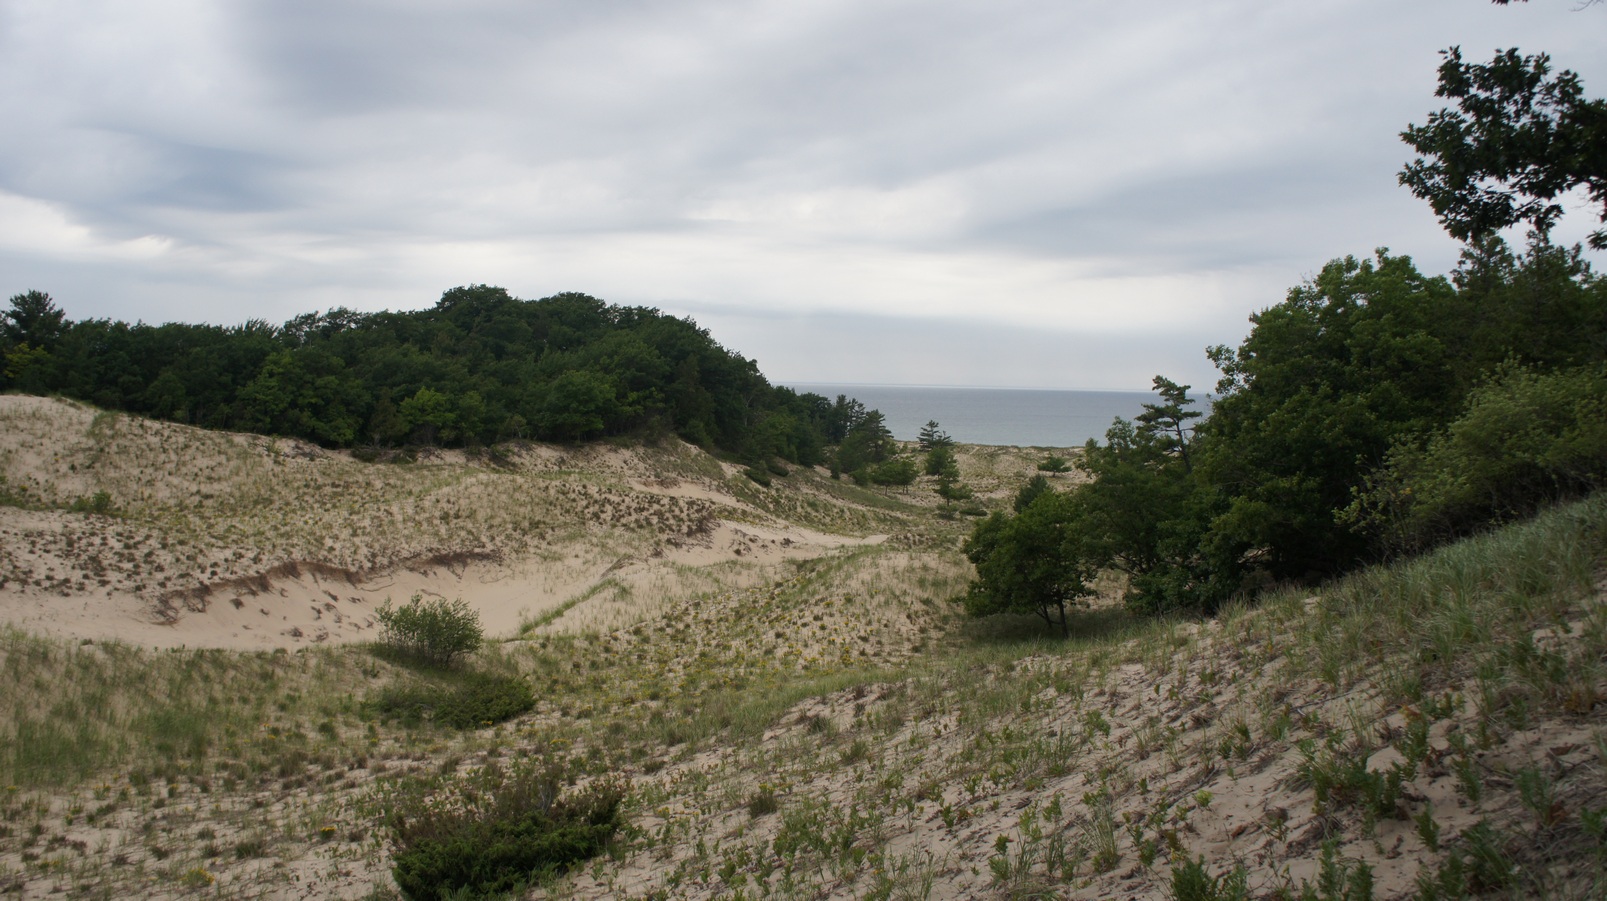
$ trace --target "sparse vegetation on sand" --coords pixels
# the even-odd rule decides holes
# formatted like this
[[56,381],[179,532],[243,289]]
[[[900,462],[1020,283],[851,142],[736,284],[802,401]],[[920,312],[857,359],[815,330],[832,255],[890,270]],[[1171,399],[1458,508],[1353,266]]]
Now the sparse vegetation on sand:
[[[1475,892],[1584,897],[1607,876],[1607,617],[1607,498],[1597,497],[1405,562],[1199,618],[1141,618],[1108,601],[1070,612],[1068,640],[1031,617],[966,618],[956,602],[973,576],[958,549],[971,524],[939,518],[935,475],[906,488],[865,488],[799,468],[763,487],[691,450],[519,449],[495,472],[468,458],[374,465],[151,423],[11,397],[14,418],[64,416],[82,425],[48,460],[8,442],[5,475],[41,503],[0,508],[8,563],[7,603],[80,609],[118,599],[66,568],[97,555],[112,586],[126,586],[132,564],[182,567],[187,553],[222,564],[207,605],[178,603],[163,648],[142,642],[9,627],[0,640],[0,890],[71,897],[395,897],[448,884],[563,898],[1458,897]],[[353,555],[394,561],[397,581],[423,546],[441,558],[441,596],[483,602],[510,579],[540,586],[544,567],[576,574],[545,606],[509,615],[453,667],[432,666],[382,651],[377,627],[346,643],[277,637],[281,649],[243,649],[203,625],[317,579],[344,599],[362,588],[331,574]],[[956,464],[982,504],[1007,509],[1046,451],[955,447]],[[264,534],[299,535],[297,577],[276,557],[234,559],[229,530],[257,518]],[[170,446],[190,449],[174,466],[230,466],[230,477],[146,479],[146,497],[117,487]],[[391,532],[345,533],[338,528],[388,504],[402,509]],[[99,489],[119,499],[117,518],[52,505]],[[498,532],[538,498],[540,538]],[[523,692],[529,708],[505,717],[473,703]],[[251,486],[262,470],[279,475],[279,494]]]

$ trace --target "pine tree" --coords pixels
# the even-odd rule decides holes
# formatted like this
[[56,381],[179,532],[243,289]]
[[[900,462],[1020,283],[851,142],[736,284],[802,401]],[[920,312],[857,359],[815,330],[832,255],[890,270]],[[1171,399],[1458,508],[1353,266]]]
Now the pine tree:
[[950,436],[940,428],[939,423],[934,420],[930,420],[922,428],[918,436],[918,446],[921,451],[928,452],[937,447],[945,447],[952,446],[954,442]]

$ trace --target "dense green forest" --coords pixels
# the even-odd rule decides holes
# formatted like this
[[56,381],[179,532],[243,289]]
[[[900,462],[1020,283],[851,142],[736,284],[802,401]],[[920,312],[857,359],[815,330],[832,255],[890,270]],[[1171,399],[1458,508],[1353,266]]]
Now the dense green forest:
[[5,365],[1,389],[70,396],[102,407],[203,426],[303,438],[330,447],[475,446],[522,438],[569,442],[614,435],[676,435],[760,465],[777,458],[808,466],[826,462],[826,451],[854,434],[858,445],[888,440],[880,416],[845,396],[833,400],[769,384],[753,361],[722,347],[693,322],[648,308],[615,306],[576,292],[535,300],[519,300],[501,288],[481,285],[449,289],[433,308],[421,311],[364,313],[341,309],[305,314],[278,327],[258,320],[232,327],[173,323],[154,325],[97,319],[70,321],[46,293],[34,291],[14,296],[0,326]]
[[[1090,593],[1095,575],[1113,570],[1125,574],[1128,604],[1147,611],[1211,610],[1270,584],[1312,582],[1394,554],[1410,553],[1533,511],[1543,504],[1607,486],[1607,281],[1592,271],[1579,248],[1554,245],[1549,238],[1567,191],[1581,190],[1607,222],[1607,101],[1585,99],[1576,74],[1551,75],[1548,58],[1502,51],[1488,64],[1468,64],[1454,47],[1445,53],[1438,94],[1458,103],[1401,135],[1421,156],[1400,174],[1400,182],[1430,203],[1449,232],[1466,243],[1459,265],[1448,277],[1425,275],[1406,257],[1379,250],[1369,259],[1335,259],[1277,305],[1252,316],[1253,329],[1238,348],[1214,347],[1207,352],[1222,374],[1207,419],[1183,386],[1157,376],[1158,400],[1133,422],[1117,420],[1101,444],[1090,441],[1078,463],[1091,481],[1065,493],[1025,487],[1014,514],[998,513],[978,525],[965,547],[979,574],[965,602],[971,613],[1032,612],[1065,629],[1068,609]],[[1528,247],[1517,253],[1496,233],[1515,224],[1531,228]],[[1590,235],[1592,246],[1607,246],[1607,232]]]

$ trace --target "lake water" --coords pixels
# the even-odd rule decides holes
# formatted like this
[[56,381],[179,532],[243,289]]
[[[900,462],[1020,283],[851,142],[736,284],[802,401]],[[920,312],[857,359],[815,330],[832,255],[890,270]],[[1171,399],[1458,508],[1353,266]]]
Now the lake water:
[[1158,399],[1151,391],[1085,391],[807,383],[789,383],[786,387],[835,399],[841,393],[883,413],[888,427],[899,440],[915,440],[924,424],[933,419],[957,442],[978,444],[1054,447],[1079,447],[1091,437],[1101,440],[1115,417],[1131,419],[1143,411],[1143,404]]

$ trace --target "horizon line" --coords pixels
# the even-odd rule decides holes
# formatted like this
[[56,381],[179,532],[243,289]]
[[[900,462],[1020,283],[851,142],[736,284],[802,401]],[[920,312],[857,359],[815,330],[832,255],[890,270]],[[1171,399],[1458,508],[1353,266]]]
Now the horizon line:
[[775,379],[772,383],[786,387],[799,386],[886,388],[934,388],[960,390],[991,390],[1102,393],[1131,393],[1148,394],[1153,392],[1151,388],[1067,388],[1020,386],[976,385],[965,385],[917,383],[867,382],[795,380]]

